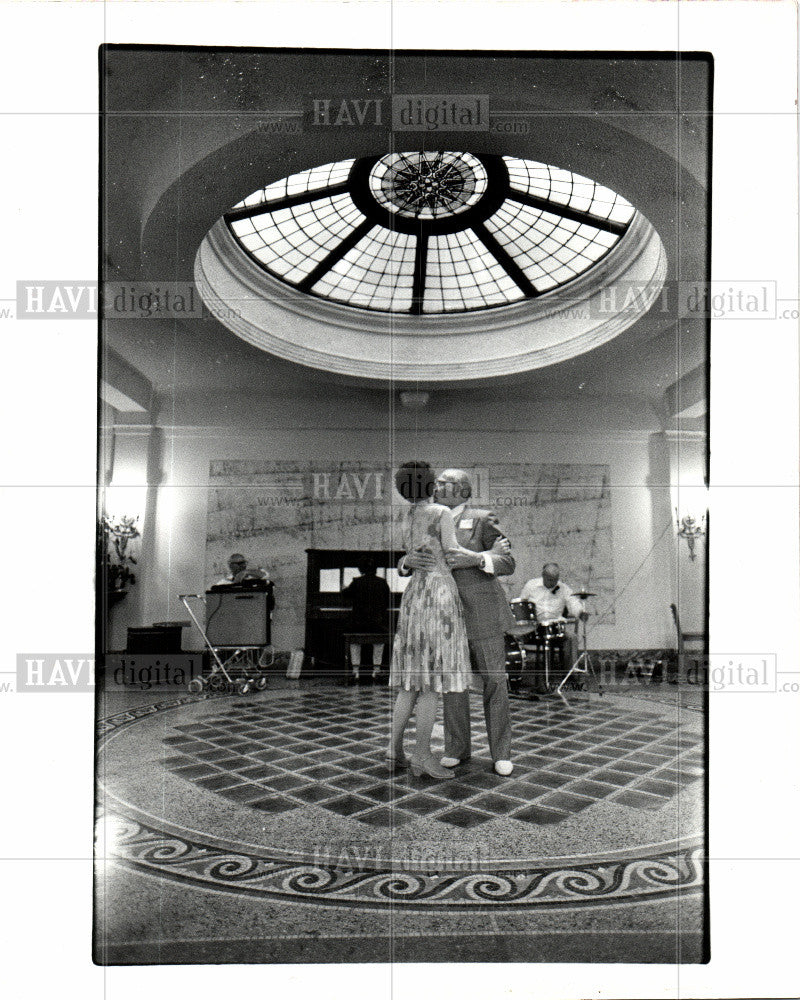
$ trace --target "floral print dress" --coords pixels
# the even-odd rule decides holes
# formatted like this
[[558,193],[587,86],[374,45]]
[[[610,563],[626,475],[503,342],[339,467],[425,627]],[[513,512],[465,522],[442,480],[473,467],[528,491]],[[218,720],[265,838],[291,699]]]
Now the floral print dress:
[[470,659],[461,603],[456,584],[445,560],[445,549],[456,547],[455,528],[450,510],[441,504],[413,504],[407,515],[403,529],[403,543],[406,551],[426,549],[434,554],[437,563],[432,570],[415,570],[403,595],[393,647],[389,685],[417,691],[456,692],[469,690],[471,675]]

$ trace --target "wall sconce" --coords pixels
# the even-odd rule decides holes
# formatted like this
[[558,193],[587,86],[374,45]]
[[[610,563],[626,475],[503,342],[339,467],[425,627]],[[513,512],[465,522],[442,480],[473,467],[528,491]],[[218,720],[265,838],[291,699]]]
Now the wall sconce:
[[686,514],[680,519],[677,508],[675,508],[677,532],[678,537],[686,539],[689,550],[689,556],[692,561],[696,560],[695,545],[697,540],[701,537],[705,536],[705,514],[703,514],[699,523],[696,520],[692,515]]

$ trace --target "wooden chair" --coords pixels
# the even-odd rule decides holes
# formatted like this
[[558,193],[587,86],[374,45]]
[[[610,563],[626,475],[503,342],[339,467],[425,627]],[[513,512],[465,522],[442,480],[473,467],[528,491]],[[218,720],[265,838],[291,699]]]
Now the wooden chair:
[[677,658],[678,662],[677,677],[678,682],[690,679],[689,671],[694,668],[696,677],[699,673],[708,653],[707,632],[682,632],[677,607],[673,602],[670,606],[677,632]]

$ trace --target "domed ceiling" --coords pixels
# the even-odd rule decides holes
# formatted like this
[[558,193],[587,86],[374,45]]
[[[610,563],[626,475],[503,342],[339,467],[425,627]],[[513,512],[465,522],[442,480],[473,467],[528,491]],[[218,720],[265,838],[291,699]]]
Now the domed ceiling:
[[[446,150],[393,152],[342,160],[294,173],[259,188],[224,214],[202,242],[195,261],[195,281],[208,308],[238,336],[273,355],[319,369],[369,379],[423,382],[472,380],[532,370],[573,358],[617,336],[646,312],[661,290],[666,274],[666,256],[659,236],[642,213],[622,196],[590,179],[552,165],[511,156]],[[620,305],[609,307],[607,291],[614,284],[636,292],[615,297]]]
[[452,151],[421,152],[415,151],[341,161],[307,170],[270,184],[241,201],[224,217],[240,247],[266,272],[305,293],[356,308],[419,315],[465,312],[519,303],[563,287],[611,253],[630,225],[636,210],[623,197],[589,179],[550,165],[508,156],[484,156]]

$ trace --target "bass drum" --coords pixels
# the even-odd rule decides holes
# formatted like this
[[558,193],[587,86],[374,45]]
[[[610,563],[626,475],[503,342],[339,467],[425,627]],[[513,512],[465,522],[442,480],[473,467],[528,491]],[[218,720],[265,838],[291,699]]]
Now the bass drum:
[[562,619],[548,622],[538,622],[534,634],[526,643],[528,673],[526,679],[535,694],[542,695],[553,694],[565,674],[564,655],[564,643],[568,621]]
[[523,642],[520,638],[507,634],[505,638],[506,652],[505,667],[509,682],[512,686],[518,684],[521,680],[524,674],[526,667],[527,653]]

